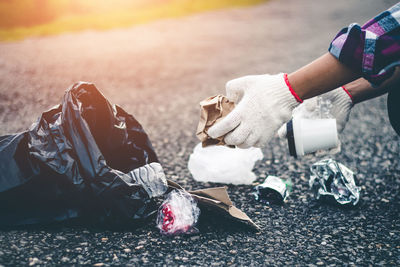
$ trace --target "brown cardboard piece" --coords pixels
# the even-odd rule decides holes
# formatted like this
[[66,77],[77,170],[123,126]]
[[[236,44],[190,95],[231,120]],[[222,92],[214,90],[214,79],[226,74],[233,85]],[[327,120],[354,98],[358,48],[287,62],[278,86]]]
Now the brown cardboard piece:
[[225,145],[224,136],[219,137],[216,139],[212,139],[207,133],[208,129],[213,125],[221,120],[234,109],[235,103],[229,101],[225,96],[221,95],[217,95],[208,98],[200,102],[201,111],[200,115],[200,119],[196,133],[197,137],[199,138],[202,143],[203,147],[210,145]]
[[[200,208],[204,207],[212,210],[226,217],[231,218],[244,223],[249,226],[257,230],[260,230],[260,227],[256,224],[242,211],[234,206],[227,192],[226,187],[214,187],[216,188],[200,189],[201,190],[187,191],[198,201]],[[180,185],[168,180],[168,185],[171,189],[175,189],[184,190]]]

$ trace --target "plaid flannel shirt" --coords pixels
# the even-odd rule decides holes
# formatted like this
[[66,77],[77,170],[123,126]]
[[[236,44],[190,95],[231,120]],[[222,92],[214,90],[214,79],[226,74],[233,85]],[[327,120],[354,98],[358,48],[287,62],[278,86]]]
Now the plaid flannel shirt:
[[379,85],[393,74],[395,67],[400,65],[400,3],[397,4],[377,16],[369,21],[361,27],[354,23],[347,27],[341,30],[331,43],[328,51],[341,62],[354,70],[361,72],[363,77],[369,81],[373,85]]

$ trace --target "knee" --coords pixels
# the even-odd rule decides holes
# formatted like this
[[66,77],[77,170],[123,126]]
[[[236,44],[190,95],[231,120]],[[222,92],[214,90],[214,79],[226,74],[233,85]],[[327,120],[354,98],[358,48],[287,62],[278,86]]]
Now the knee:
[[400,137],[400,83],[396,83],[396,85],[391,87],[389,90],[388,94],[387,103],[387,107],[389,120],[393,128]]

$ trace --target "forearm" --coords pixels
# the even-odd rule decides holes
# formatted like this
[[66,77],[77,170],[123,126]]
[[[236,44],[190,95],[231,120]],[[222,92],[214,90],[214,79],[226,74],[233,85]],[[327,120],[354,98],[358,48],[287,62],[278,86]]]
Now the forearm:
[[362,78],[356,80],[345,85],[344,86],[348,91],[352,97],[353,103],[356,104],[382,95],[388,92],[392,86],[400,81],[400,71],[397,67],[396,70],[392,77],[386,81],[379,87],[372,87],[370,83],[366,80]]
[[362,78],[360,78],[343,86],[349,93],[352,97],[353,103],[356,104],[379,96],[382,95],[388,91],[384,89],[386,88],[380,88],[382,87],[376,88],[372,87],[370,83],[366,80]]
[[290,74],[288,76],[289,81],[293,89],[302,100],[307,99],[324,93],[334,89],[361,77],[361,74],[354,71],[340,62],[333,56],[329,53],[325,54],[309,64]]

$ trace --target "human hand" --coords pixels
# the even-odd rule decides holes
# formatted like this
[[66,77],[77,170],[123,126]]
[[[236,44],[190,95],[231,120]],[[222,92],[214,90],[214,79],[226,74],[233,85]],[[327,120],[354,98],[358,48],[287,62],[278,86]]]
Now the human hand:
[[338,132],[341,133],[344,129],[349,119],[350,114],[351,110],[354,105],[351,95],[348,92],[344,87],[340,87],[322,95],[322,97],[330,101],[332,105],[330,112],[332,116],[336,119],[337,127]]
[[253,146],[260,147],[264,145],[269,141],[280,126],[291,118],[292,110],[302,101],[291,88],[286,74],[281,73],[276,75],[256,75],[246,76],[229,81],[226,85],[226,97],[237,104],[233,111],[228,114],[224,119],[210,128],[207,133],[213,138],[216,138],[225,135],[224,141],[228,145],[237,145],[238,147],[245,148]]
[[[350,113],[353,106],[354,106],[353,102],[352,97],[348,91],[344,87],[340,87],[335,89],[320,96],[323,100],[327,100],[332,104],[329,111],[330,115],[336,119],[337,130],[340,134],[344,129],[349,118]],[[294,111],[293,117],[300,116],[300,117],[309,118],[308,113],[315,117],[315,112],[318,107],[318,97],[314,97],[304,101],[299,108],[301,107],[304,112],[298,112]],[[278,130],[278,134],[280,138],[286,138],[286,123]]]

